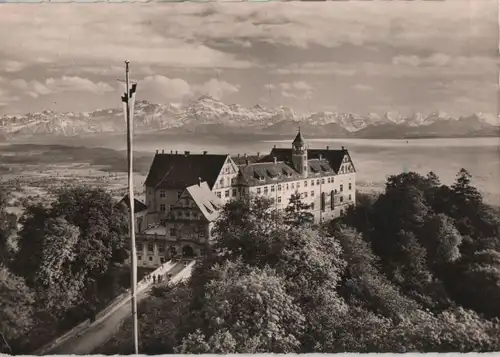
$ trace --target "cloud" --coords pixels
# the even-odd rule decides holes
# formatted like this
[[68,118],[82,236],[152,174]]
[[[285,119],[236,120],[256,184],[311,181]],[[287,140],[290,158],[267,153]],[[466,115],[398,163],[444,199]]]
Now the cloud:
[[177,78],[169,78],[164,76],[157,75],[153,76],[148,76],[138,83],[138,95],[145,98],[162,103],[169,102],[173,100],[180,101],[207,94],[217,99],[221,99],[225,96],[239,92],[239,86],[223,81],[219,81],[213,78],[201,84],[190,84],[183,79]]
[[364,84],[356,84],[355,86],[354,84],[354,89],[358,90],[359,91],[372,91],[373,89],[372,87]]
[[26,67],[26,64],[18,61],[10,60],[0,60],[0,71],[12,73],[14,72],[18,72],[22,70]]
[[53,79],[55,78],[49,78],[42,82],[36,80],[28,81],[21,79],[15,79],[10,82],[13,87],[35,98],[45,95],[70,91],[90,92],[97,95],[116,90],[108,84],[103,82],[94,82],[88,79],[74,76],[62,76],[64,77]]

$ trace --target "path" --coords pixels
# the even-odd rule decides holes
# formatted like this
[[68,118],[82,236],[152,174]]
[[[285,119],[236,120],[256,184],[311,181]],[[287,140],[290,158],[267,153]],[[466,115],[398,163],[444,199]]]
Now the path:
[[[122,321],[126,319],[131,313],[131,307],[130,300],[128,299],[117,308],[107,316],[93,323],[90,327],[78,334],[68,339],[61,344],[51,349],[47,350],[44,354],[89,354],[95,349],[103,344],[111,338],[118,330],[121,325]],[[186,267],[184,263],[180,262],[172,266],[167,272],[172,275],[172,279],[176,281],[180,278],[181,274],[183,278],[191,272],[186,272]],[[151,284],[137,294],[137,300],[138,304],[143,299],[148,296],[153,285]]]

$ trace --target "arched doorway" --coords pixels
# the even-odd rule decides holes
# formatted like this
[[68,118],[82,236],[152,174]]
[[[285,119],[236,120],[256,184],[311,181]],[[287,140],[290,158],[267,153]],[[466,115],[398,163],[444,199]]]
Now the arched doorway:
[[188,245],[185,245],[182,249],[182,254],[184,258],[191,258],[195,256],[195,255],[194,251],[192,247]]
[[172,259],[176,257],[177,253],[177,251],[175,247],[174,246],[170,246],[169,250],[170,258]]

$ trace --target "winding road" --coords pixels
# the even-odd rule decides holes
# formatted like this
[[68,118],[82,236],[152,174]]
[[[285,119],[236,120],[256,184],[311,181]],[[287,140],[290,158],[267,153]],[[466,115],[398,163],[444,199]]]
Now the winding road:
[[[119,329],[122,323],[131,313],[131,308],[130,299],[128,298],[118,305],[119,307],[103,318],[95,322],[82,332],[70,338],[58,345],[44,352],[45,355],[50,354],[75,354],[79,355],[88,354],[109,340]],[[171,274],[173,283],[190,275],[190,268],[192,265],[187,266],[182,262],[178,262],[164,272]],[[150,294],[153,284],[151,284],[137,294],[137,301],[138,303]]]

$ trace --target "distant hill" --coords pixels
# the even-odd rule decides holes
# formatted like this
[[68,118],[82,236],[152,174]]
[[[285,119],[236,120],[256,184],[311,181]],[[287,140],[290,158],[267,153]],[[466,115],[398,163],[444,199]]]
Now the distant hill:
[[[288,107],[268,108],[258,105],[249,108],[236,104],[228,105],[209,96],[204,96],[183,106],[156,104],[145,101],[138,101],[135,106],[134,115],[135,134],[143,135],[166,133],[220,135],[242,134],[279,135],[289,135],[295,133],[299,124],[304,133],[312,137],[391,138],[422,137],[463,137],[498,136],[500,126],[498,118],[493,114],[476,113],[467,117],[454,118],[441,112],[425,115],[418,113],[411,116],[404,116],[396,112],[388,112],[381,115],[370,113],[365,116],[351,113],[317,112],[307,115],[299,115]],[[81,113],[61,113],[47,110],[41,112],[22,115],[5,115],[0,118],[0,141],[7,141],[15,139],[47,136],[56,137],[91,136],[101,134],[118,134],[124,132],[125,126],[122,109],[110,108]]]

